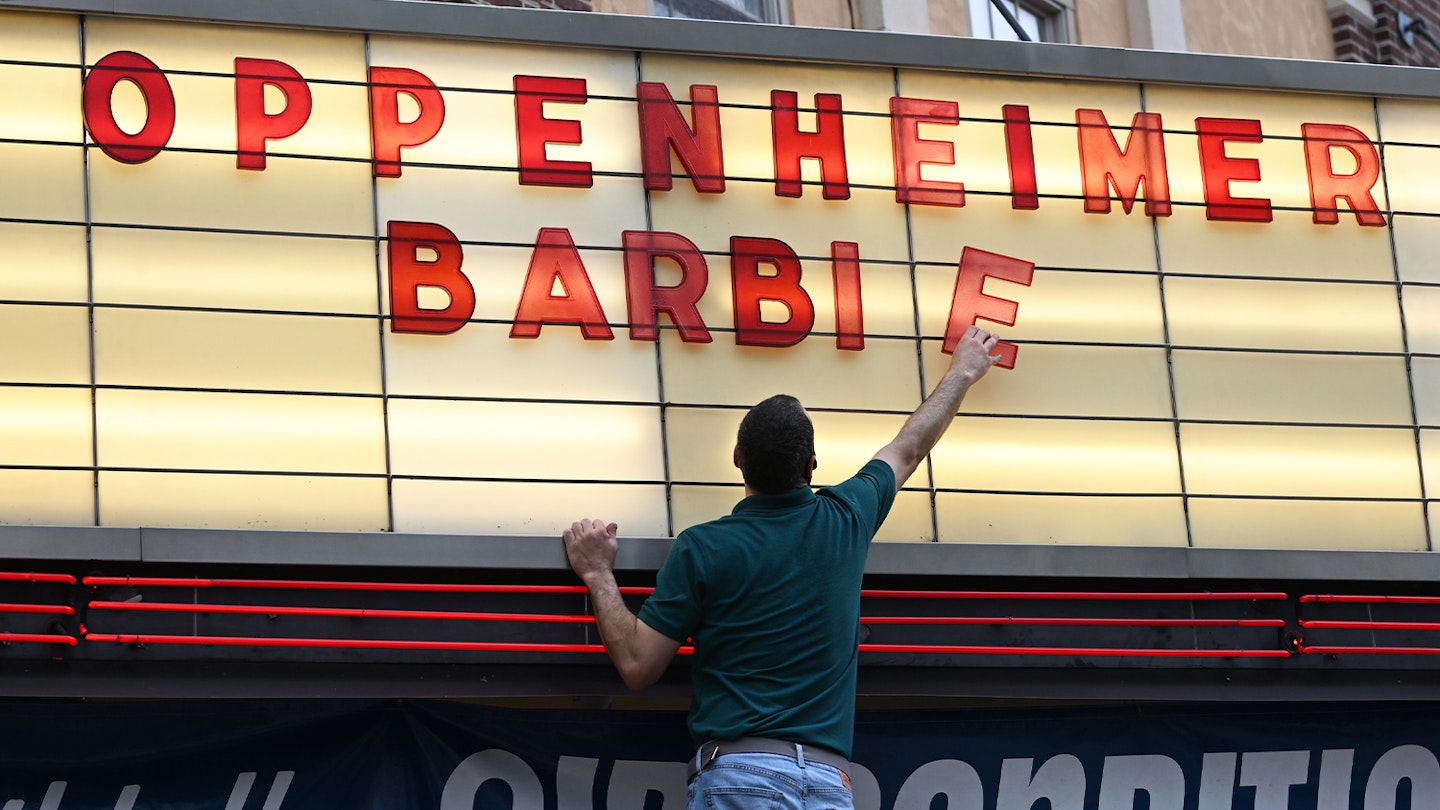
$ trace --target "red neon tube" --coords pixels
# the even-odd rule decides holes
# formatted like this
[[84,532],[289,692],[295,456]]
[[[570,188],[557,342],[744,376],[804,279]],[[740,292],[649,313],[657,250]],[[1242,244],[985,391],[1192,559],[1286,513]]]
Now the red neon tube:
[[67,574],[61,574],[26,572],[0,572],[0,581],[21,581],[75,584],[76,580],[74,576]]
[[1205,592],[1025,592],[1003,591],[919,591],[897,590],[862,590],[862,596],[872,598],[970,599],[1056,600],[1137,601],[1238,601],[1283,600],[1289,596],[1282,592],[1251,592],[1229,593]]
[[[461,651],[604,653],[604,646],[599,644],[580,644],[390,640],[315,638],[281,638],[214,636],[190,636],[155,634],[91,634],[85,635],[87,641],[129,644],[169,644],[237,646],[387,649],[411,649]],[[693,647],[680,647],[679,654],[693,653]]]
[[1360,629],[1383,630],[1414,630],[1427,631],[1440,630],[1440,623],[1432,622],[1363,621],[1321,620],[1300,620],[1299,624],[1303,628],[1330,629]]
[[246,605],[92,601],[88,606],[94,610],[175,612],[352,617],[359,618],[389,618],[567,623],[594,623],[594,617],[582,615],[497,613],[419,610]]
[[[512,585],[478,584],[402,583],[340,581],[189,578],[86,576],[82,583],[88,586],[219,587],[287,589],[390,591],[417,592],[494,593],[554,594],[585,594],[588,590],[582,585]],[[621,594],[647,594],[653,592],[653,587],[621,587]]]
[[1421,655],[1440,655],[1440,648],[1434,647],[1385,647],[1381,646],[1371,647],[1343,646],[1301,646],[1300,652],[1310,654],[1352,654],[1363,655],[1367,654],[1398,655],[1416,654]]
[[890,625],[1030,625],[1053,626],[1109,626],[1132,627],[1158,626],[1169,627],[1285,627],[1285,621],[1280,619],[1139,619],[1117,618],[1001,617],[887,617],[862,617],[861,624]]
[[69,646],[77,646],[77,641],[74,637],[56,634],[40,634],[10,633],[0,633],[0,642],[9,643],[13,642],[20,643],[32,642],[37,643],[57,643]]
[[1188,657],[1265,658],[1288,658],[1291,654],[1285,650],[1236,650],[1128,649],[1102,648],[975,646],[871,644],[870,644],[861,644],[859,652],[1023,655],[1057,655],[1125,657]]
[[1339,603],[1383,603],[1406,604],[1440,604],[1440,597],[1384,595],[1304,595],[1299,598],[1302,603],[1318,602]]
[[72,607],[61,605],[50,605],[19,603],[0,603],[0,613],[42,613],[68,615],[74,615],[75,611]]

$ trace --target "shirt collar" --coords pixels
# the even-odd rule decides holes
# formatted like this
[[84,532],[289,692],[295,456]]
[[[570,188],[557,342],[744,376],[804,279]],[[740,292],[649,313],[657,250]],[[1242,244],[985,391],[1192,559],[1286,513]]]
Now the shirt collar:
[[802,505],[812,500],[816,497],[812,489],[806,486],[785,494],[758,494],[749,496],[738,502],[732,511],[732,514],[768,510],[787,509]]

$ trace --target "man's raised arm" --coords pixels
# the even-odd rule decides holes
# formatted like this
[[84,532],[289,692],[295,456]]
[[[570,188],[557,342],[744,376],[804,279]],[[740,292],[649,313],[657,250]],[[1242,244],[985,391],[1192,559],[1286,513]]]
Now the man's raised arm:
[[897,489],[904,484],[935,445],[953,420],[966,393],[1000,358],[992,353],[999,338],[980,327],[970,326],[957,346],[948,369],[933,391],[909,418],[894,439],[873,456],[888,463],[894,471]]

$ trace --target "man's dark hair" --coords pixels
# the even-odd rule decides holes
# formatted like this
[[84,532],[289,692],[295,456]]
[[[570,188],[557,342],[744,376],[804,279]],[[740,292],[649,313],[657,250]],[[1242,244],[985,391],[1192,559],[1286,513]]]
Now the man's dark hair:
[[740,424],[737,439],[737,458],[745,483],[757,494],[784,494],[809,485],[809,462],[814,453],[814,428],[798,399],[792,396],[781,394],[770,397],[750,409]]

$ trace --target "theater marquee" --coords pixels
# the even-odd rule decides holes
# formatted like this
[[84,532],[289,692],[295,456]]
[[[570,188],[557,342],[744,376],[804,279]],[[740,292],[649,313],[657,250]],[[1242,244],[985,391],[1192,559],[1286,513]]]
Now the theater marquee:
[[881,539],[1222,547],[1429,549],[1427,482],[1440,480],[1440,271],[1436,271],[1440,102],[1398,98],[992,74],[139,20],[7,11],[0,15],[0,522],[81,525],[234,527],[552,535],[579,515],[608,516],[630,535],[665,535],[725,511],[740,494],[728,451],[741,408],[780,390],[799,395],[818,423],[819,484],[844,478],[885,442],[938,377],[961,330],[976,321],[1004,335],[1004,365],[970,395],[962,418],[899,499]]

